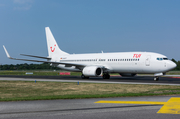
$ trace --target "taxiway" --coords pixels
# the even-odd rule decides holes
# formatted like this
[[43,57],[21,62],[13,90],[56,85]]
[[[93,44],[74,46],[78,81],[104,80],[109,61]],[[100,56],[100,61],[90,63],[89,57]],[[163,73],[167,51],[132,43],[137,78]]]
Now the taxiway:
[[42,119],[40,118],[46,119],[53,118],[53,119],[57,118],[66,119],[77,119],[81,118],[92,119],[104,119],[115,118],[113,119],[119,118],[117,119],[121,118],[146,119],[167,119],[171,118],[175,119],[179,119],[179,115],[177,114],[169,114],[157,113],[162,107],[163,105],[140,104],[116,104],[98,103],[94,103],[101,100],[118,101],[152,101],[167,102],[170,98],[175,97],[180,97],[180,95],[176,95],[178,96],[164,96],[142,97],[130,97],[108,98],[86,99],[80,99],[58,100],[52,100],[28,101],[6,102],[0,102],[0,118],[5,118],[9,119],[13,118],[24,118],[28,119],[32,118],[35,119]]

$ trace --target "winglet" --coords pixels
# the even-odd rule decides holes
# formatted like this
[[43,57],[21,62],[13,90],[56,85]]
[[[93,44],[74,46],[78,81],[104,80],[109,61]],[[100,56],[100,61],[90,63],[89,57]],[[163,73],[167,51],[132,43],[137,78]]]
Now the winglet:
[[8,58],[13,59],[11,56],[10,58],[10,56],[6,49],[4,45],[3,46],[3,47]]

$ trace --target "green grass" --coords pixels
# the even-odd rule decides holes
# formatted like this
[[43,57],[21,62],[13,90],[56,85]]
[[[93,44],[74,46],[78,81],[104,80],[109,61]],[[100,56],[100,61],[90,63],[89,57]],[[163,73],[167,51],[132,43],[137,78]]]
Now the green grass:
[[169,75],[180,75],[180,71],[170,71],[166,74]]
[[142,85],[122,84],[105,84],[85,83],[80,83],[80,85],[77,85],[77,83],[72,83],[52,82],[39,82],[19,81],[0,81],[0,101],[12,101],[33,100],[40,100],[61,99],[70,99],[91,98],[97,98],[114,97],[135,96],[146,96],[161,95],[165,95],[180,94],[180,86],[168,86],[146,85]]

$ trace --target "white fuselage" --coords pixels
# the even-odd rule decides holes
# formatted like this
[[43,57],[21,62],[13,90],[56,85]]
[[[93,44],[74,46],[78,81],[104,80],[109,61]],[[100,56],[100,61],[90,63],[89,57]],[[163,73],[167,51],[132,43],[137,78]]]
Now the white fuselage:
[[[157,53],[145,52],[119,52],[117,53],[107,53],[87,54],[78,54],[66,55],[52,58],[52,60],[62,62],[71,63],[82,64],[86,66],[95,66],[106,67],[108,70],[104,72],[115,73],[160,73],[160,72],[164,73],[176,67],[176,64],[173,62],[167,59],[167,57],[163,55]],[[58,67],[64,69],[64,70],[75,71],[82,71],[82,69],[79,69],[73,66],[63,65],[58,65]]]

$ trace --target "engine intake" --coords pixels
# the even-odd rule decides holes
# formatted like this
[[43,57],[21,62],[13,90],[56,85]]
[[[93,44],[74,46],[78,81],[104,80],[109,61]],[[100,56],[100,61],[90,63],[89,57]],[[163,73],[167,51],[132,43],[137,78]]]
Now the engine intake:
[[88,76],[92,76],[96,77],[97,76],[101,76],[103,70],[99,67],[97,66],[88,66],[84,67],[84,69],[82,71],[83,75]]

